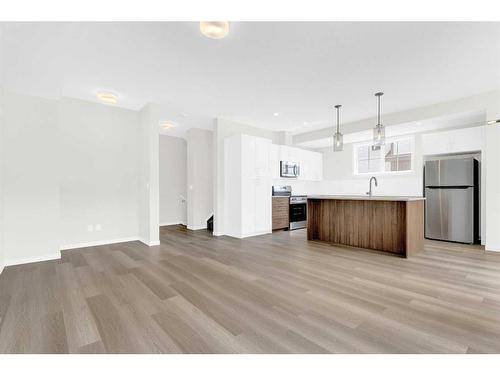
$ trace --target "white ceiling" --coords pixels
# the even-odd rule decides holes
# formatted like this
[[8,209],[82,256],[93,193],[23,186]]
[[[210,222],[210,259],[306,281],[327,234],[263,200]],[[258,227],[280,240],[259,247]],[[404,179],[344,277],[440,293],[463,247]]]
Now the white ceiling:
[[150,22],[146,23],[2,23],[1,82],[7,89],[49,97],[65,96],[94,101],[97,90],[110,90],[119,94],[119,106],[136,110],[148,102],[160,103],[183,118],[196,117],[192,124],[211,123],[213,118],[219,116],[253,124],[268,129],[302,132],[329,125],[333,116],[333,104],[343,104],[342,115],[344,123],[374,116],[377,107],[373,93],[381,90],[385,92],[382,103],[384,114],[490,91],[500,87],[500,23],[434,23],[244,22],[232,22],[229,36],[221,40],[211,40],[200,35],[197,22]]

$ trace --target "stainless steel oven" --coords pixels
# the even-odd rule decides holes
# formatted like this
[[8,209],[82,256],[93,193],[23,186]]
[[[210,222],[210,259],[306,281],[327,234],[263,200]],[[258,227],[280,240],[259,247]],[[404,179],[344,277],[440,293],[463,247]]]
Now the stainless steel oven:
[[280,161],[280,175],[281,177],[294,178],[298,177],[300,174],[300,166],[298,163],[286,161]]
[[291,230],[303,228],[307,227],[307,196],[290,196],[289,217],[289,222],[290,220],[289,229]]

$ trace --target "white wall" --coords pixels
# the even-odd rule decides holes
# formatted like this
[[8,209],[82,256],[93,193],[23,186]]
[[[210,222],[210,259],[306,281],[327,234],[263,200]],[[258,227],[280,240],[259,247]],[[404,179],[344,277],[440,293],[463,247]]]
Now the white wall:
[[160,214],[160,225],[185,224],[186,222],[187,209],[185,200],[187,195],[187,143],[185,139],[163,135],[159,135],[159,192]]
[[224,235],[224,139],[231,135],[240,133],[260,137],[267,138],[273,140],[275,133],[271,131],[236,122],[229,120],[218,118],[214,125],[214,139],[213,143],[214,147],[214,167],[215,169],[214,174],[215,178],[214,191],[214,235]]
[[[59,258],[60,249],[120,241],[141,239],[150,245],[158,244],[159,203],[158,198],[158,123],[150,117],[141,120],[139,113],[115,107],[66,98],[51,100],[4,92],[1,97],[0,168],[0,219],[0,251],[6,265],[48,259]],[[147,224],[139,208],[140,196],[147,204]],[[140,195],[140,186],[148,186],[147,194]],[[154,114],[154,108],[147,108],[145,114]],[[145,237],[141,237],[140,226],[147,232]]]
[[62,248],[79,247],[81,244],[122,240],[136,238],[138,234],[137,197],[138,193],[139,151],[137,140],[138,117],[137,112],[99,104],[65,98],[60,101],[59,122],[60,152],[61,230],[60,244]]
[[[3,133],[3,125],[4,119],[3,112],[4,108],[3,89],[2,85],[3,79],[3,60],[4,59],[0,58],[0,275],[4,268],[4,257],[3,234],[3,172],[3,149],[2,145]],[[2,56],[3,50],[3,29],[4,25],[0,25],[0,56]]]
[[285,186],[283,185],[291,186],[293,195],[314,195],[321,194],[322,191],[323,181],[303,181],[291,178],[276,178],[272,179],[272,186]]
[[59,183],[58,125],[57,106],[56,101],[4,92],[2,110],[2,148],[3,194],[3,250],[6,265],[48,259],[58,258],[61,232],[59,222],[59,208],[60,204]]
[[[348,194],[352,195],[365,194],[369,189],[369,180],[372,175],[354,175],[353,144],[345,144],[343,152],[335,152],[329,149],[324,151],[323,160],[323,173],[324,181],[320,183],[319,188],[321,194]],[[422,146],[421,135],[416,134],[413,138],[415,155],[413,171],[395,175],[383,174],[373,174],[377,177],[378,183],[378,187],[374,187],[374,195],[422,196],[423,190],[423,181]]]
[[187,224],[188,228],[193,230],[206,228],[206,221],[214,212],[214,193],[213,189],[214,183],[214,158],[213,144],[214,136],[212,131],[192,128],[187,131],[187,183],[188,187],[187,196]]
[[[0,275],[4,268],[4,257],[3,234],[3,145],[2,141],[3,137],[3,131],[4,115],[3,117],[4,109],[3,89],[0,86]],[[0,75],[1,73],[1,65],[0,67]],[[1,33],[0,36],[1,39]]]
[[[485,184],[486,206],[485,220],[486,228],[486,249],[493,251],[500,251],[500,158],[500,124],[486,126],[485,135],[485,154],[483,166],[486,176]],[[490,120],[500,119],[500,92],[489,104],[487,110],[487,119]]]
[[154,104],[148,104],[139,112],[139,125],[137,129],[137,139],[139,143],[139,156],[137,160],[139,167],[139,195],[138,200],[139,232],[139,236],[142,241],[150,246],[159,245],[159,212],[160,208],[159,197],[159,150],[158,121],[160,108]]

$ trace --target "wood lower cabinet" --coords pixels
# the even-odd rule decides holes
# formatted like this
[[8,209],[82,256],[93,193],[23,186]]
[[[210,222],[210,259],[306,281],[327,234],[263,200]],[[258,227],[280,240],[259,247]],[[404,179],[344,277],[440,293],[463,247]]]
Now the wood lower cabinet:
[[369,199],[365,200],[333,199],[308,199],[308,239],[324,241],[332,243],[393,253],[406,257],[413,255],[423,249],[424,233],[424,200],[415,200],[411,201],[398,200],[390,201]]
[[276,196],[272,198],[272,230],[288,229],[289,225],[289,197]]

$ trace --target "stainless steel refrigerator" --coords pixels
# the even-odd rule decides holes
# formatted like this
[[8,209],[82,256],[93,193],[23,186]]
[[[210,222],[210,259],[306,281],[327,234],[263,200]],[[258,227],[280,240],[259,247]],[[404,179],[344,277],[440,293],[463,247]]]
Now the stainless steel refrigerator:
[[472,157],[458,158],[427,161],[425,165],[424,181],[425,185],[425,238],[467,243],[474,243],[478,241],[479,235],[479,169],[478,162]]

